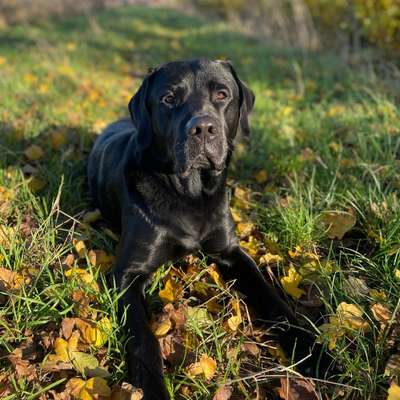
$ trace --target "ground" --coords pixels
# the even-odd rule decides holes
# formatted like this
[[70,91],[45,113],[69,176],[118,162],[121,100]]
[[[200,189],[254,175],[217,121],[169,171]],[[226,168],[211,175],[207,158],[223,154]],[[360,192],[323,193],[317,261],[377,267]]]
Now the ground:
[[[242,78],[256,93],[256,105],[251,120],[252,131],[250,143],[239,142],[230,174],[232,209],[242,244],[297,311],[304,324],[333,355],[338,373],[328,381],[286,383],[291,371],[290,355],[283,355],[273,337],[250,320],[252,314],[227,282],[222,282],[217,268],[199,255],[160,268],[147,292],[154,330],[159,338],[166,361],[166,383],[173,398],[220,399],[284,398],[335,399],[386,399],[390,388],[393,397],[399,375],[400,237],[400,149],[399,88],[394,69],[384,66],[373,52],[352,55],[345,64],[337,54],[325,52],[311,54],[272,46],[235,31],[221,22],[205,21],[169,10],[134,7],[106,11],[100,14],[3,28],[0,32],[0,286],[0,369],[0,391],[3,399],[40,399],[96,398],[96,394],[109,398],[129,398],[125,375],[123,322],[116,315],[117,292],[105,280],[105,274],[112,264],[118,238],[96,212],[91,214],[90,200],[84,182],[84,163],[95,136],[106,124],[127,113],[127,103],[149,68],[166,61],[200,56],[232,60]],[[302,384],[307,394],[296,398]]]

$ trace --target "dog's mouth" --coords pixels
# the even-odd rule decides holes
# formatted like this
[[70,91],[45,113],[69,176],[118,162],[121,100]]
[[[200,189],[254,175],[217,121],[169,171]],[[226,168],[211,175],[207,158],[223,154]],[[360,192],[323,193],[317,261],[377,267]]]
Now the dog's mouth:
[[224,170],[224,165],[215,165],[212,160],[209,160],[205,158],[200,158],[186,165],[182,165],[177,168],[177,175],[183,178],[186,178],[191,175],[191,173],[197,170],[206,170],[211,171],[214,175],[218,175]]

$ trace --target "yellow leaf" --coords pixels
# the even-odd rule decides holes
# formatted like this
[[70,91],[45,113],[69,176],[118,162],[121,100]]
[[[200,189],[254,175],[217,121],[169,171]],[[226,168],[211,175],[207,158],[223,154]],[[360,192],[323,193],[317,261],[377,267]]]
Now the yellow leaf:
[[387,296],[385,292],[382,290],[372,289],[369,291],[369,295],[376,301],[385,301],[387,300]]
[[83,240],[79,240],[79,241],[74,239],[73,242],[74,247],[80,258],[84,258],[85,257],[87,253],[87,249],[85,244]]
[[42,190],[47,184],[47,182],[35,176],[33,176],[29,178],[28,183],[28,187],[32,193],[36,193]]
[[268,178],[268,175],[266,170],[262,169],[253,176],[258,184],[262,184],[266,182]]
[[40,146],[36,145],[31,145],[26,149],[24,153],[27,158],[32,161],[34,161],[38,160],[43,157],[44,153],[42,148]]
[[2,246],[5,248],[9,248],[11,245],[16,234],[16,229],[13,227],[8,226],[4,225],[0,225],[0,246]]
[[327,111],[327,115],[330,117],[335,117],[339,115],[343,115],[346,111],[346,109],[343,105],[339,104],[335,104],[331,106],[330,106]]
[[1,56],[0,57],[0,65],[2,65],[6,64],[7,60],[5,57]]
[[256,258],[258,254],[259,249],[262,243],[255,238],[255,237],[251,235],[251,236],[248,237],[248,241],[242,240],[240,242],[240,246],[246,250],[251,257]]
[[85,383],[79,394],[79,400],[105,400],[110,398],[111,394],[111,389],[108,385],[106,380],[102,378],[98,377],[94,377],[85,382]]
[[154,335],[159,338],[164,336],[169,332],[172,327],[172,323],[170,319],[168,317],[161,322],[159,323],[154,323],[152,327]]
[[344,326],[349,328],[356,329],[364,330],[369,328],[369,324],[362,318],[364,314],[360,307],[354,304],[349,304],[345,302],[341,302],[337,307],[336,314],[339,320]]
[[57,150],[59,149],[65,144],[67,140],[66,137],[66,133],[63,131],[56,131],[51,133],[50,138],[51,146],[54,147],[52,148]]
[[236,227],[237,234],[240,236],[247,236],[251,234],[251,233],[255,228],[254,224],[250,222],[239,222]]
[[91,223],[95,222],[101,218],[101,213],[99,209],[95,209],[94,211],[90,211],[86,213],[83,217],[83,222],[86,223]]
[[290,266],[287,276],[282,277],[281,279],[281,283],[284,290],[289,294],[296,299],[298,299],[303,295],[306,293],[303,289],[298,288],[298,286],[302,280],[302,277],[296,270],[293,266]]
[[400,279],[400,269],[398,268],[396,268],[394,272],[395,277],[398,279]]
[[333,211],[331,212],[325,212],[322,217],[322,223],[326,226],[328,238],[341,240],[345,234],[353,228],[356,222],[356,217],[354,212],[337,211]]
[[70,279],[76,279],[83,282],[88,284],[92,283],[94,279],[93,277],[87,270],[79,268],[72,268],[64,272],[65,276]]
[[388,395],[387,400],[400,400],[400,388],[397,384],[393,383],[392,383],[388,391]]
[[224,288],[224,283],[218,271],[216,270],[215,265],[208,267],[207,270],[207,271],[214,281],[220,288]]
[[193,377],[198,375],[203,374],[206,380],[207,380],[211,379],[214,375],[215,374],[217,365],[215,360],[207,355],[208,354],[203,354],[200,359],[200,361],[192,364],[188,367],[187,371],[189,375],[189,376]]
[[275,344],[277,345],[273,347],[268,346],[267,349],[271,356],[278,360],[279,363],[287,366],[288,360],[285,353],[282,348],[279,344]]
[[78,378],[72,378],[67,382],[66,386],[67,392],[71,393],[72,396],[76,398],[78,398],[80,393],[85,385],[86,382],[82,379]]
[[103,250],[90,250],[88,254],[89,259],[92,265],[99,268],[100,271],[103,272],[107,271],[113,264],[115,260],[113,256],[108,254]]
[[261,264],[275,264],[279,262],[283,261],[283,257],[278,254],[275,254],[267,253],[260,257],[259,262]]
[[163,301],[167,303],[171,303],[178,299],[182,294],[182,286],[171,278],[170,278],[166,281],[165,285],[164,289],[163,289],[159,291],[159,296]]
[[302,250],[301,246],[297,245],[294,249],[289,250],[288,253],[291,258],[294,258],[298,257],[302,254]]
[[87,321],[82,319],[76,318],[76,325],[80,331],[85,342],[96,347],[100,347],[106,343],[110,334],[112,330],[112,325],[110,321],[106,316],[96,323]]
[[234,222],[237,223],[242,221],[242,216],[240,210],[239,210],[235,208],[231,207],[230,209],[232,217]]

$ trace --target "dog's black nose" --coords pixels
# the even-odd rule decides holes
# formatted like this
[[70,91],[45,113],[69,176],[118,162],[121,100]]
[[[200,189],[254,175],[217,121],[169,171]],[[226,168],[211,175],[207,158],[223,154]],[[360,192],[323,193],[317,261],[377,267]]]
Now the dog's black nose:
[[187,130],[188,134],[195,135],[207,135],[211,134],[212,135],[218,132],[213,122],[212,118],[211,118],[207,116],[197,116],[192,118],[191,118],[187,124]]

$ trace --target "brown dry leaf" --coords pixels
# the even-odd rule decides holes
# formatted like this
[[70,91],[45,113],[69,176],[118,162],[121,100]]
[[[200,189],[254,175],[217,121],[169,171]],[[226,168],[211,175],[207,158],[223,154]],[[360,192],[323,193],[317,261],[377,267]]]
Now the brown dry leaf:
[[73,329],[75,326],[75,318],[64,318],[61,323],[61,330],[62,334],[67,341],[70,337],[71,337]]
[[192,377],[203,374],[206,380],[208,380],[212,378],[216,372],[217,364],[215,360],[207,355],[208,354],[203,354],[200,359],[200,361],[192,364],[187,368],[187,371],[188,375]]
[[380,322],[381,326],[382,329],[386,327],[391,318],[392,314],[388,308],[384,305],[379,303],[376,303],[370,307],[372,313],[375,319],[379,322]]
[[218,388],[213,397],[213,400],[228,400],[231,398],[233,391],[231,386],[225,385],[223,385]]
[[255,342],[246,342],[241,345],[241,351],[245,353],[249,354],[255,357],[257,357],[260,353],[260,349]]
[[348,211],[336,211],[324,212],[321,219],[327,230],[327,235],[329,239],[335,239],[342,240],[345,234],[349,231],[355,226],[356,222],[356,216],[354,210]]
[[184,345],[182,336],[174,333],[175,334],[170,334],[166,336],[159,339],[159,342],[162,356],[170,365],[175,366],[182,365],[186,358],[189,358],[190,351]]
[[168,314],[169,318],[173,323],[175,329],[180,329],[184,327],[186,322],[186,313],[187,311],[185,306],[181,304],[176,309],[171,302],[170,304],[165,305],[163,311]]
[[171,303],[178,299],[182,296],[183,287],[182,286],[179,282],[174,281],[172,277],[169,277],[166,282],[164,289],[160,290],[159,292],[159,296],[163,301],[167,303]]
[[281,378],[281,386],[278,391],[279,396],[284,400],[320,400],[315,390],[315,386],[312,380],[301,379],[297,379]]
[[386,364],[384,374],[386,376],[400,376],[400,353],[395,353],[397,354],[392,354],[389,358]]
[[2,267],[0,267],[0,291],[12,293],[21,289],[23,285],[27,285],[31,282],[31,278],[22,273],[18,273]]
[[138,389],[133,387],[134,386],[126,382],[124,382],[119,386],[120,385],[115,385],[113,386],[111,395],[110,400],[140,400],[142,399],[144,394],[143,393],[142,389]]
[[36,145],[30,145],[24,152],[25,156],[31,161],[35,161],[38,160],[43,157],[44,153],[43,149],[40,146]]

